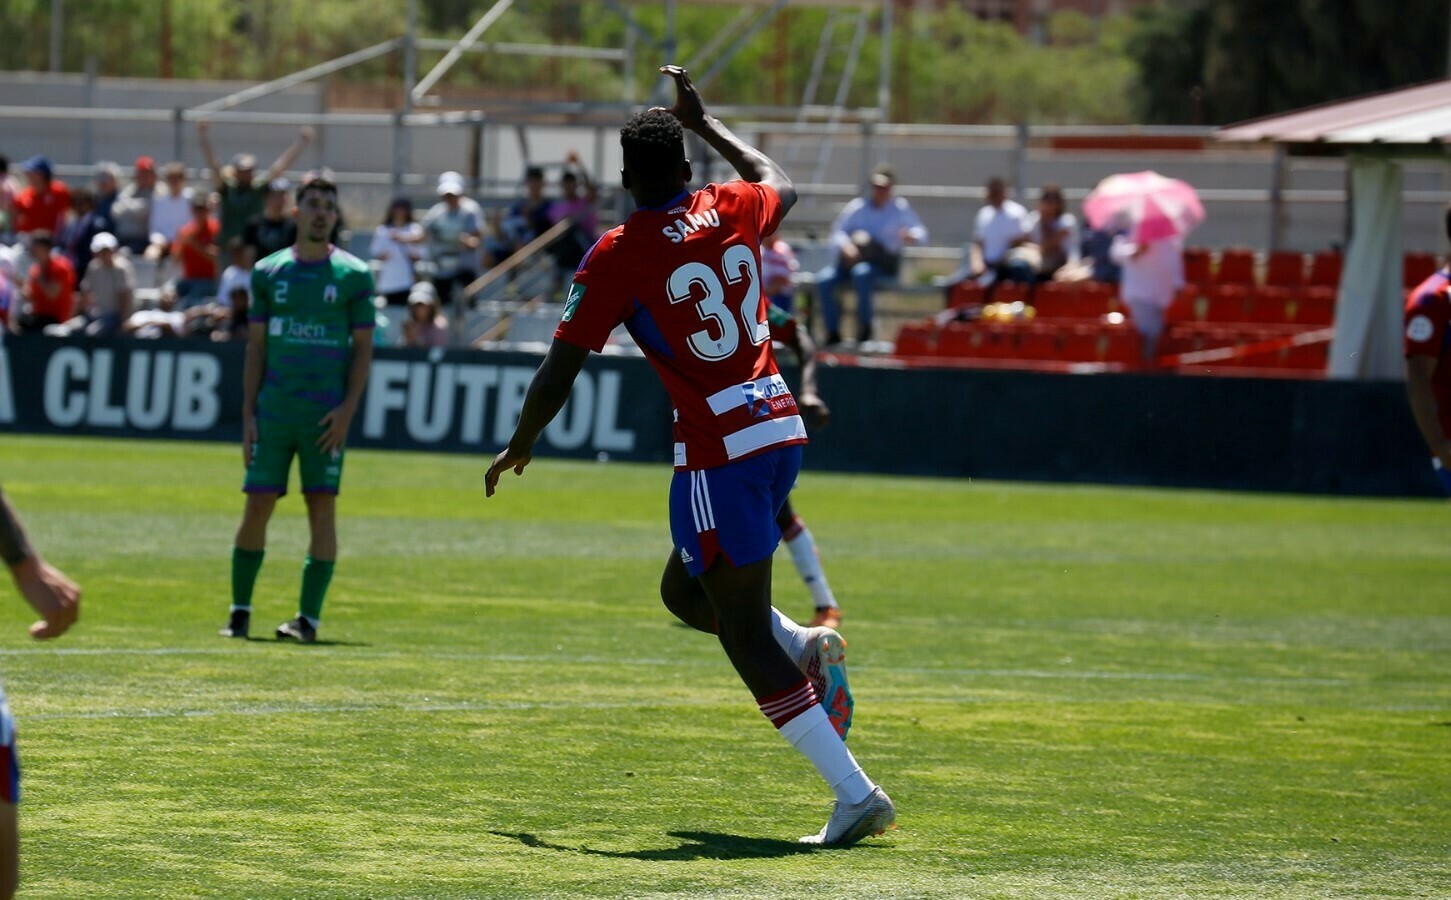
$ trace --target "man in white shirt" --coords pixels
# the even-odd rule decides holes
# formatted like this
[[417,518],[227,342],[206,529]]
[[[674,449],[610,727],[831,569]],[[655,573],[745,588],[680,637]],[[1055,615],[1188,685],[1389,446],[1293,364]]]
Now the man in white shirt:
[[970,264],[973,277],[981,279],[990,272],[996,277],[1004,277],[1013,274],[1006,271],[1010,250],[1027,241],[1029,234],[1029,214],[1023,206],[1008,197],[1005,183],[1000,177],[992,177],[987,184],[986,204],[977,214],[974,224],[973,240],[969,248]]
[[875,288],[894,282],[898,276],[903,245],[924,243],[927,237],[927,229],[905,198],[893,197],[894,171],[882,164],[872,172],[868,196],[849,201],[833,223],[831,239],[838,252],[838,261],[817,274],[817,291],[827,332],[826,345],[841,344],[840,315],[836,294],[843,284],[849,281],[857,297],[858,339],[863,343],[871,340],[873,315],[872,296]]

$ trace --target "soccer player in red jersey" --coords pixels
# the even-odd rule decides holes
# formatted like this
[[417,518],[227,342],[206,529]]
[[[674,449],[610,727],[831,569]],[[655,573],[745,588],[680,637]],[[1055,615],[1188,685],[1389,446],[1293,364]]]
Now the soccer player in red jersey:
[[[796,479],[806,432],[795,401],[781,377],[774,358],[760,273],[760,236],[774,232],[797,194],[780,166],[736,137],[706,111],[684,68],[665,66],[660,70],[676,81],[676,104],[669,110],[654,108],[632,118],[621,128],[622,184],[633,196],[638,210],[598,240],[576,272],[554,340],[530,386],[514,434],[485,474],[487,494],[492,496],[505,469],[523,474],[538,435],[561,409],[590,350],[599,351],[616,325],[624,323],[660,376],[675,406],[675,471],[670,490],[670,523],[675,547],[662,573],[661,596],[670,612],[697,630],[716,634],[729,659],[773,725],[817,768],[837,797],[827,826],[801,842],[844,847],[895,825],[895,808],[885,792],[867,777],[843,742],[851,714],[840,636],[831,628],[802,628],[771,607],[771,558],[781,536],[774,519]],[[743,179],[692,191],[681,126],[698,133]]]
[[[1432,466],[1443,488],[1451,496],[1451,264],[1437,271],[1408,293],[1404,312],[1407,389],[1410,405],[1419,429],[1431,453]],[[1451,239],[1451,206],[1445,212],[1446,235]]]

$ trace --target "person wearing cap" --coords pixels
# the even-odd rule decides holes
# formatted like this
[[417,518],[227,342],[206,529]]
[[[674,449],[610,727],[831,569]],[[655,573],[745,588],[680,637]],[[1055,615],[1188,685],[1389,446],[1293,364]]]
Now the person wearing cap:
[[95,164],[93,178],[93,188],[95,199],[95,208],[110,220],[113,215],[113,207],[119,194],[120,169],[115,162],[103,161]]
[[220,269],[219,222],[211,214],[211,196],[199,191],[193,194],[191,205],[191,220],[178,230],[173,253],[180,259],[181,277],[176,283],[180,309],[184,311],[189,308],[203,304],[215,297]]
[[241,236],[241,241],[248,251],[247,267],[260,260],[292,245],[296,238],[296,223],[288,214],[290,210],[289,193],[292,184],[284,177],[279,177],[268,183],[262,212],[249,220]]
[[476,202],[464,196],[464,181],[457,172],[445,172],[439,179],[437,193],[441,199],[425,214],[422,224],[427,240],[427,247],[434,266],[433,281],[441,301],[446,304],[453,302],[455,289],[461,291],[476,278],[478,269],[478,251],[482,245],[483,222],[482,210]]
[[905,198],[893,196],[895,173],[889,166],[879,164],[870,175],[868,195],[850,200],[833,223],[830,239],[838,253],[837,261],[817,274],[817,292],[827,333],[826,344],[841,344],[840,315],[836,294],[844,284],[850,284],[856,294],[858,338],[862,344],[871,340],[873,323],[873,293],[876,288],[895,282],[899,272],[902,250],[906,244],[922,244],[927,238],[927,229]]
[[425,348],[440,348],[448,346],[448,318],[440,311],[438,295],[430,282],[418,282],[408,294],[408,315],[403,324],[403,346]]
[[81,311],[88,321],[87,334],[102,337],[114,336],[133,311],[135,281],[131,263],[118,251],[119,241],[111,232],[100,232],[92,238],[90,246],[92,257],[80,280]]
[[115,236],[121,246],[134,254],[143,254],[150,242],[150,217],[157,191],[158,181],[155,160],[148,156],[141,156],[135,162],[133,180],[120,191],[111,210],[111,218],[115,226]]
[[64,222],[66,213],[70,206],[70,190],[65,183],[53,178],[53,169],[48,159],[42,156],[32,156],[21,165],[28,183],[26,187],[20,191],[15,200],[15,233],[24,234],[39,230],[45,230],[54,234]]
[[263,212],[267,186],[283,175],[315,135],[310,126],[301,127],[298,137],[273,163],[260,179],[256,179],[256,157],[247,153],[237,153],[228,167],[222,165],[210,142],[210,121],[200,119],[198,126],[200,144],[205,161],[212,173],[213,188],[220,198],[220,241],[223,245],[233,237],[241,236],[249,220]]
[[39,332],[49,325],[56,325],[68,321],[74,313],[75,272],[68,259],[53,250],[54,237],[48,230],[40,229],[30,232],[30,254],[32,261],[23,291],[26,307],[19,316],[12,316],[12,324],[17,332]]

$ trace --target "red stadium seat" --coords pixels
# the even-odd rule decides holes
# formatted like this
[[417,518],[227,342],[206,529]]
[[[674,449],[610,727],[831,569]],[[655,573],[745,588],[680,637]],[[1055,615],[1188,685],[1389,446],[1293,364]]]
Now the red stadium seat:
[[1266,272],[1265,285],[1271,287],[1297,288],[1305,284],[1306,272],[1305,257],[1302,253],[1291,251],[1277,251],[1269,255]]
[[1213,282],[1212,263],[1212,255],[1210,249],[1199,247],[1186,247],[1184,251],[1184,276],[1187,284],[1196,285],[1207,285]]
[[1218,285],[1237,285],[1252,286],[1256,283],[1255,274],[1255,261],[1253,251],[1246,248],[1229,248],[1221,252],[1218,269],[1215,274],[1214,283]]
[[937,350],[937,330],[933,322],[913,322],[903,324],[897,335],[895,349],[896,355],[918,357],[935,355]]
[[1311,289],[1307,290],[1286,303],[1284,321],[1288,324],[1308,326],[1327,326],[1333,324],[1335,311],[1336,298],[1331,288],[1317,293]]
[[1308,284],[1313,287],[1328,287],[1333,289],[1338,288],[1343,264],[1343,255],[1337,251],[1323,251],[1313,255],[1309,275]]
[[983,303],[984,289],[976,281],[969,279],[953,285],[949,293],[947,304],[951,308],[966,306],[979,305]]
[[1413,252],[1404,254],[1403,261],[1403,287],[1408,290],[1417,286],[1427,278],[1434,274],[1438,266],[1437,257],[1430,253]]

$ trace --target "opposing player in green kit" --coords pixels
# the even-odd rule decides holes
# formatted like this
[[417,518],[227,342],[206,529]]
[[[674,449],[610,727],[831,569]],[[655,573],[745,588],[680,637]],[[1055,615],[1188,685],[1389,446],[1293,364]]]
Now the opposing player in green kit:
[[372,358],[373,280],[367,263],[329,244],[329,236],[338,219],[337,188],[331,182],[316,178],[299,188],[296,198],[297,239],[293,246],[258,261],[253,270],[243,388],[243,441],[246,505],[233,550],[231,612],[223,637],[248,638],[253,588],[263,561],[267,526],[279,498],[286,492],[292,459],[296,456],[309,519],[310,542],[303,568],[298,615],[275,629],[277,638],[315,643],[321,611],[337,555],[336,508],[347,431],[364,393]]

